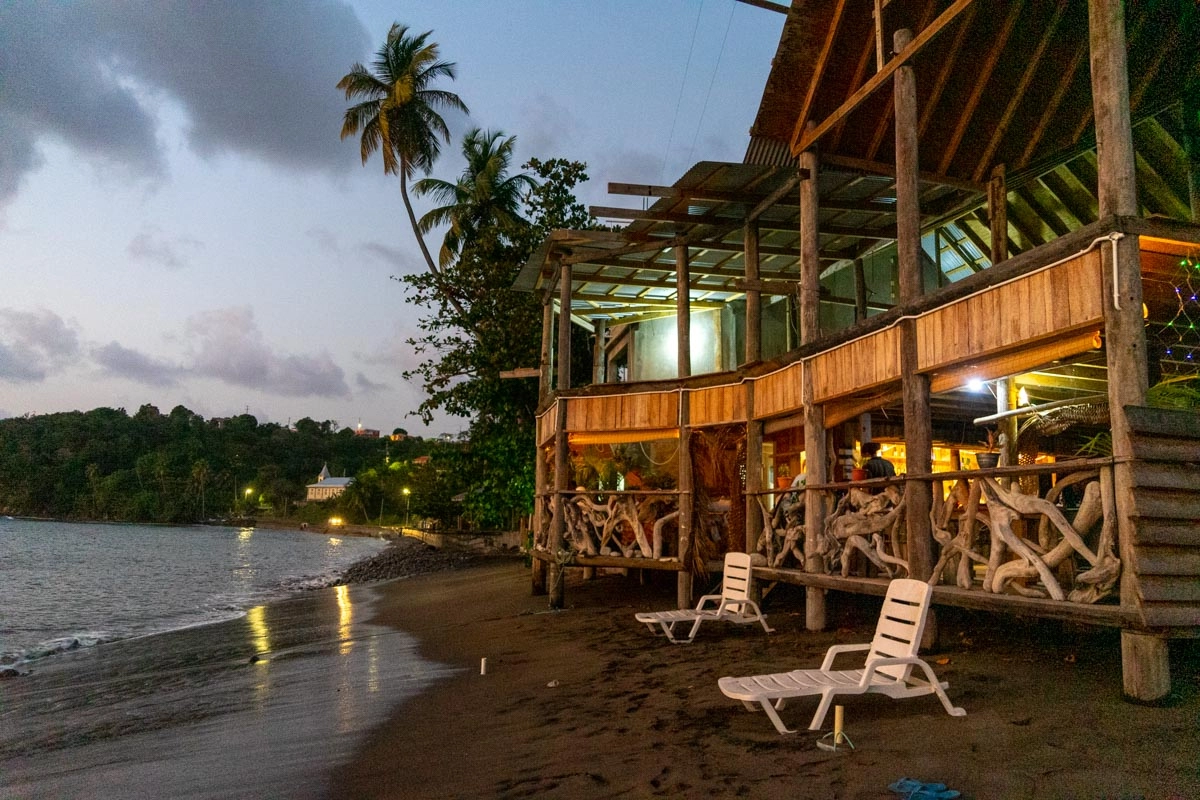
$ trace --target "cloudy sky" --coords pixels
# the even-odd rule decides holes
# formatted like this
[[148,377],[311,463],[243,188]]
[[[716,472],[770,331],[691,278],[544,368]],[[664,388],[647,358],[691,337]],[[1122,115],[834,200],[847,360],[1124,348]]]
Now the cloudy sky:
[[634,205],[636,200],[606,195],[608,181],[671,183],[695,160],[740,160],[784,17],[731,0],[390,0],[154,0],[2,1],[0,15],[0,417],[98,407],[185,406],[207,417],[243,413],[283,424],[303,417],[425,434],[466,429],[466,421],[442,417],[426,428],[412,415],[422,392],[400,374],[417,363],[406,343],[421,312],[406,304],[402,285],[388,278],[424,268],[404,215],[396,178],[384,175],[380,160],[361,165],[357,142],[338,140],[346,101],[334,87],[355,61],[368,62],[393,21],[433,34],[445,59],[458,63],[458,79],[449,86],[470,106],[471,116],[449,119],[455,138],[434,173],[449,180],[459,173],[458,138],[473,125],[517,135],[519,159],[561,157],[587,161],[592,179],[580,193],[588,204]]

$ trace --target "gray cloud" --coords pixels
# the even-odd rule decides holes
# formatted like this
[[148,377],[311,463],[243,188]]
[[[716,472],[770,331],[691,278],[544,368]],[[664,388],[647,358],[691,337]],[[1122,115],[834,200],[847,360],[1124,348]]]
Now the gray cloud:
[[420,334],[417,332],[411,332],[396,325],[390,337],[377,343],[371,351],[355,354],[362,362],[392,370],[398,375],[406,371],[412,370],[419,366],[423,359],[422,355],[416,352],[407,340]]
[[177,104],[188,117],[187,140],[193,150],[207,158],[234,151],[297,169],[339,169],[357,160],[358,148],[337,138],[344,102],[334,85],[353,63],[367,59],[373,42],[349,6],[336,0],[278,0],[263,2],[167,0],[147,4],[89,0],[73,3],[45,3],[38,0],[9,0],[0,4],[0,75],[4,75],[4,91],[0,99],[0,202],[13,196],[25,174],[38,165],[37,145],[46,138],[61,140],[89,160],[126,167],[137,176],[160,176],[166,167],[157,134],[156,108],[163,100]]
[[0,309],[0,380],[12,383],[40,382],[53,372],[59,371],[77,360],[80,352],[78,335],[61,317],[45,309],[30,312],[13,309]]
[[90,356],[101,368],[104,373],[110,376],[132,380],[146,385],[158,387],[167,387],[176,385],[183,372],[181,367],[153,358],[134,350],[125,347],[114,341],[106,345],[92,348]]
[[190,371],[201,376],[214,378],[232,384],[280,395],[299,396],[349,397],[350,391],[343,372],[327,353],[303,356],[277,354],[266,344],[249,307],[235,307],[204,312],[190,317],[186,326],[186,334],[193,347]]
[[189,264],[190,253],[202,247],[200,241],[184,236],[167,237],[156,227],[151,226],[140,231],[127,245],[126,252],[134,259],[153,263],[171,270],[181,269]]
[[383,383],[377,383],[370,380],[362,371],[356,373],[355,378],[355,384],[359,392],[367,394],[376,394],[385,392],[391,390],[390,385]]

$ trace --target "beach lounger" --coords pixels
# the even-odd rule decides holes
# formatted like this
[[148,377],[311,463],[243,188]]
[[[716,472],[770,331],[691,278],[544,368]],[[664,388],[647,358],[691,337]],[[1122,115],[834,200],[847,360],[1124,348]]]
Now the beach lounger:
[[[752,580],[751,567],[751,556],[745,553],[731,552],[725,555],[722,591],[720,595],[704,595],[695,608],[641,613],[636,614],[637,621],[645,623],[653,633],[663,633],[672,643],[688,643],[693,641],[702,623],[708,620],[729,622],[736,624],[760,623],[767,633],[774,631],[767,624],[757,604],[748,597]],[[691,625],[686,638],[675,636],[675,627],[680,624]]]
[[[829,648],[821,668],[747,677],[722,677],[718,686],[727,697],[741,701],[751,710],[756,710],[755,703],[759,703],[780,734],[795,733],[784,725],[778,713],[787,698],[817,695],[821,698],[808,730],[819,730],[835,695],[878,693],[898,699],[935,694],[951,716],[965,716],[965,710],[951,704],[944,691],[948,684],[938,681],[929,665],[917,656],[933,589],[925,582],[908,579],[897,579],[890,582],[873,640],[870,644],[836,645]],[[834,659],[839,654],[854,651],[869,651],[864,668],[855,670],[832,670]],[[925,677],[913,676],[914,667],[919,667]]]

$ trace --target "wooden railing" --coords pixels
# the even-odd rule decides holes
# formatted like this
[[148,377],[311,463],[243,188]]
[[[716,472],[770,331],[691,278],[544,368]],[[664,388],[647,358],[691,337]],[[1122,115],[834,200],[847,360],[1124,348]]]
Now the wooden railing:
[[[965,590],[1091,604],[1110,596],[1118,583],[1122,564],[1117,556],[1117,521],[1111,463],[1107,458],[1045,465],[939,473],[919,479],[930,485],[933,496],[931,519],[937,559],[929,580],[931,584],[949,584]],[[824,497],[829,510],[815,551],[805,558],[804,508],[808,492],[783,491],[773,511],[763,504],[764,530],[757,549],[766,557],[768,570],[789,569],[819,574],[866,578],[908,576],[909,567],[903,483],[918,478],[903,477],[860,483],[831,483],[809,488]],[[1055,481],[1044,492],[1038,491],[1042,478],[1054,475]]]

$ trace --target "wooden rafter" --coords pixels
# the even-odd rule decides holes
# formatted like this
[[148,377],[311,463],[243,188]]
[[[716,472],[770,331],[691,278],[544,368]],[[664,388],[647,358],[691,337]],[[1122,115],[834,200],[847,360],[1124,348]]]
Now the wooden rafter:
[[1030,58],[1000,120],[996,125],[985,149],[977,164],[973,176],[975,180],[981,180],[990,172],[992,159],[1000,143],[1003,139],[1015,115],[1017,109],[1025,99],[1029,87],[1039,67],[1050,42],[1056,34],[1066,10],[1066,3],[1058,4],[1044,34],[1040,36],[1038,44]]
[[[923,138],[928,124],[933,117],[949,79],[958,64],[958,57],[964,43],[967,39],[979,7],[973,4],[964,15],[962,22],[955,35],[946,58],[944,58],[937,77],[919,116],[918,129],[918,137]],[[975,180],[980,180],[980,176],[976,176]]]
[[809,118],[815,97],[826,67],[845,12],[846,0],[839,0],[816,63],[811,80],[791,137],[793,142],[799,139]]
[[[882,102],[878,104],[881,109],[874,133],[866,151],[867,159],[875,159],[882,144],[888,133],[893,127],[892,123],[894,115],[894,102]],[[917,25],[919,29],[923,29],[928,25],[930,17],[934,10],[934,4],[926,4]],[[968,28],[970,24],[969,18],[977,6],[972,5],[967,11],[960,29]]]
[[1086,38],[1081,38],[1077,44],[1075,54],[1062,76],[1031,135],[1025,150],[1015,166],[1018,170],[1028,165],[1039,147],[1048,127],[1058,113],[1061,104],[1087,55],[1088,49]]
[[945,146],[939,168],[939,172],[948,172],[968,127],[972,120],[976,109],[983,96],[995,68],[1024,6],[1020,0],[1013,0],[1010,4],[1009,13],[1001,29],[997,34],[988,53],[986,60],[978,67],[974,80],[974,89],[961,111],[958,124],[955,128],[949,143]]
[[807,149],[833,126],[845,118],[883,85],[899,67],[907,63],[964,11],[975,0],[955,0],[933,23],[922,30],[903,51],[895,55],[882,69],[869,79],[856,91],[832,114],[814,127],[805,131],[801,137],[793,137],[791,151],[794,156]]
[[[887,177],[895,178],[895,167],[890,164],[845,156],[828,154],[823,156],[823,162],[833,165]],[[982,193],[986,191],[986,184],[961,179],[942,174],[920,171],[919,176],[920,182],[944,185],[973,192]]]
[[[872,58],[876,50],[874,36],[864,38],[863,45],[849,86],[860,86],[867,79],[867,75],[872,63]],[[845,129],[845,120],[841,120],[832,130],[827,143],[827,148],[830,152],[839,150],[841,136]],[[795,131],[793,131],[793,142],[795,139]]]

